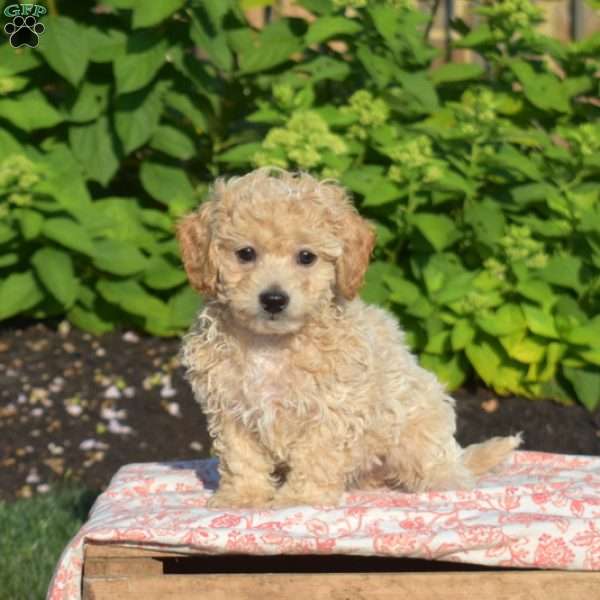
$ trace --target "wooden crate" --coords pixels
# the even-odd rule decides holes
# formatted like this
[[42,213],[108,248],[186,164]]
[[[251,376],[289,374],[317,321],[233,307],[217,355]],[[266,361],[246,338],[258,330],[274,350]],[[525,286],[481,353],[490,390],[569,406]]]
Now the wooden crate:
[[268,557],[235,555],[217,556],[189,556],[168,552],[142,550],[111,545],[88,544],[85,549],[83,600],[171,600],[385,600],[430,600],[442,598],[446,600],[503,600],[594,599],[600,597],[600,572],[547,571],[499,569],[408,559],[338,556],[284,556]]

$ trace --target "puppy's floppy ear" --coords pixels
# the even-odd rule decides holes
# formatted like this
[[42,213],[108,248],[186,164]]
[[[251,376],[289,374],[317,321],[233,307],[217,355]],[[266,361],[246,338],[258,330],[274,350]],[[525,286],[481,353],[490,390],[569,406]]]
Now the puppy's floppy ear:
[[356,296],[362,284],[368,266],[371,253],[375,244],[376,236],[373,226],[359,215],[354,208],[350,208],[341,223],[340,237],[343,243],[342,255],[338,259],[336,265],[336,275],[338,292],[349,301]]
[[179,244],[183,263],[191,285],[202,295],[212,296],[216,293],[217,271],[211,242],[212,235],[210,222],[213,206],[213,201],[209,201],[202,204],[200,208],[184,217],[179,221],[176,227],[176,234]]

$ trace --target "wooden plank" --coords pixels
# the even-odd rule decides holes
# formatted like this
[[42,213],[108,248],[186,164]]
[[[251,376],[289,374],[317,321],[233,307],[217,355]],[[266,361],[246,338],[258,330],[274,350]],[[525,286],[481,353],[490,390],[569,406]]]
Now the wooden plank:
[[415,600],[437,600],[441,598],[451,600],[545,600],[556,598],[563,600],[577,600],[596,597],[600,584],[600,572],[509,571],[505,572],[439,573],[419,574],[407,573],[282,574],[173,575],[144,577],[139,579],[115,578],[85,578],[83,588],[83,600],[127,600],[137,598],[148,600],[254,600],[259,597],[280,600],[307,598],[314,600],[394,600],[405,597]]
[[160,559],[149,557],[144,558],[87,558],[84,563],[84,577],[137,577],[163,574],[163,564]]
[[124,546],[108,543],[87,543],[85,546],[85,561],[89,558],[123,558],[156,557],[172,557],[189,556],[189,554],[170,551],[165,551],[148,549],[132,546]]

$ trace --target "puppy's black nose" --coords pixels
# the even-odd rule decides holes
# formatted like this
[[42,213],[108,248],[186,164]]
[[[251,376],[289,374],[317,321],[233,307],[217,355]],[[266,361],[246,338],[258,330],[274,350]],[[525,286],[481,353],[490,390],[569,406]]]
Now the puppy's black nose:
[[283,311],[289,302],[289,296],[284,292],[275,288],[267,289],[259,295],[259,301],[264,310],[272,314],[275,314]]

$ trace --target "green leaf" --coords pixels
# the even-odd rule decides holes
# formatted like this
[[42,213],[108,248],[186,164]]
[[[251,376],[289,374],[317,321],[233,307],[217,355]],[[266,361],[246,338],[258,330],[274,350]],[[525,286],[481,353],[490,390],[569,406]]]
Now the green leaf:
[[475,336],[476,331],[472,323],[469,319],[459,319],[454,326],[451,335],[451,342],[452,350],[456,352],[464,349],[467,345],[471,343]]
[[464,213],[465,222],[471,225],[479,242],[489,246],[497,244],[504,234],[505,224],[505,217],[500,205],[486,197],[482,202],[471,202],[466,205]]
[[566,87],[555,75],[548,73],[537,73],[529,63],[519,59],[511,61],[509,65],[512,70],[523,86],[523,91],[526,97],[532,104],[545,111],[552,110],[565,113],[570,111],[569,95]]
[[0,118],[6,119],[19,128],[29,132],[39,129],[52,127],[62,122],[63,118],[47,100],[45,96],[36,88],[14,98],[8,98],[0,99]]
[[2,298],[2,302],[0,302],[0,320],[6,319],[13,316],[26,311],[38,304],[45,297],[31,270],[20,273],[14,273],[10,275],[0,283],[0,298]]
[[215,0],[207,2],[197,3],[194,4],[201,4],[211,22],[213,28],[218,29],[223,23],[225,16],[229,14],[230,9],[235,8],[235,0],[213,1]]
[[127,35],[125,31],[114,29],[102,29],[94,27],[88,27],[86,33],[88,40],[89,56],[89,60],[93,62],[104,63],[112,62],[118,59],[125,54],[127,43]]
[[535,279],[526,279],[518,282],[515,289],[519,294],[528,299],[539,304],[544,308],[549,309],[554,303],[556,299],[551,287],[546,282]]
[[396,37],[399,32],[399,23],[398,14],[393,6],[385,5],[373,4],[367,8],[369,14],[377,31],[389,46],[394,50],[399,50],[399,45]]
[[489,385],[496,379],[498,370],[502,362],[501,355],[501,349],[495,344],[485,340],[478,343],[470,343],[466,345],[465,350],[466,355],[478,374],[485,383]]
[[9,43],[0,44],[0,65],[9,70],[11,74],[18,74],[36,68],[42,62],[37,53],[30,52],[23,48],[14,49]]
[[548,196],[553,193],[556,193],[556,188],[544,182],[513,186],[510,191],[513,200],[518,204],[524,206],[538,202],[545,202]]
[[385,178],[381,177],[366,194],[361,206],[380,206],[395,201],[397,202],[405,193],[399,186]]
[[163,125],[156,130],[150,142],[150,146],[155,149],[163,152],[169,155],[182,160],[187,160],[195,156],[196,152],[196,148],[193,140],[186,134],[174,127]]
[[147,142],[152,136],[158,127],[163,105],[163,98],[166,90],[164,85],[158,84],[147,92],[141,91],[119,97],[116,104],[115,121],[115,127],[126,154],[130,153]]
[[578,399],[589,411],[595,410],[600,403],[600,369],[596,367],[591,367],[583,369],[577,369],[563,366],[563,373],[569,382],[572,384]]
[[313,85],[320,81],[325,80],[342,81],[350,74],[351,70],[350,66],[345,62],[329,56],[320,55],[310,61],[300,63],[294,70],[299,73],[306,74],[310,79]]
[[140,171],[140,179],[145,190],[156,200],[168,206],[177,203],[184,203],[189,206],[192,206],[194,202],[194,190],[184,170],[154,162],[146,161],[142,165]]
[[448,304],[461,299],[469,293],[472,289],[476,274],[472,272],[465,271],[465,272],[450,275],[447,282],[445,284],[439,291],[435,293],[434,298],[436,304]]
[[513,334],[499,337],[500,342],[509,356],[519,362],[528,364],[541,362],[545,354],[547,341],[533,336],[527,336],[524,331],[520,331]]
[[0,268],[4,268],[18,263],[20,256],[16,253],[8,253],[4,252],[0,257]]
[[483,46],[495,43],[495,38],[488,24],[485,23],[469,31],[465,36],[458,40],[455,44],[458,47],[462,47],[475,48],[479,46]]
[[384,275],[383,280],[387,284],[391,291],[390,300],[401,305],[410,305],[418,299],[421,294],[418,286],[404,278],[390,274],[388,275]]
[[42,230],[42,226],[44,223],[44,217],[37,211],[26,208],[23,208],[16,212],[21,228],[21,232],[26,240],[31,240],[37,237]]
[[384,278],[389,272],[390,268],[388,264],[380,261],[375,261],[370,264],[365,277],[365,283],[361,291],[361,296],[367,303],[382,304],[386,301],[389,295],[389,290],[385,282]]
[[170,312],[165,303],[149,293],[137,282],[130,279],[119,281],[102,279],[97,283],[96,288],[102,297],[110,303],[118,306],[123,310],[132,314],[145,318],[145,326],[149,331],[160,333],[169,328]]
[[176,267],[170,262],[160,255],[154,255],[151,259],[145,272],[143,280],[144,284],[153,289],[162,290],[170,289],[178,286],[185,282],[187,278],[184,269],[180,267]]
[[208,125],[207,118],[203,112],[197,107],[197,104],[189,96],[172,91],[167,94],[165,101],[167,105],[180,113],[190,121],[195,128],[197,133],[206,132]]
[[481,65],[474,63],[445,63],[434,70],[430,72],[430,77],[434,84],[437,85],[444,83],[470,80],[477,79],[483,75],[485,71]]
[[302,40],[293,34],[288,21],[280,20],[267,25],[256,38],[252,47],[239,55],[239,62],[240,72],[244,74],[250,74],[268,70],[288,60],[292,54],[302,49]]
[[185,5],[186,0],[162,0],[159,2],[139,2],[135,7],[133,15],[133,28],[149,27],[157,24],[170,17],[171,14]]
[[191,324],[202,305],[202,301],[199,295],[189,286],[184,286],[181,290],[174,295],[170,297],[168,304],[170,315],[170,325],[176,329],[187,329]]
[[437,93],[433,84],[428,78],[426,72],[417,72],[413,73],[405,72],[396,72],[396,79],[402,84],[404,92],[414,100],[422,112],[429,113],[433,112],[438,109],[439,103]]
[[11,240],[17,236],[15,229],[4,223],[0,221],[0,244],[4,244],[6,242]]
[[127,47],[127,54],[115,61],[113,65],[118,95],[138,90],[150,83],[165,62],[168,45],[166,38],[159,38],[154,32],[136,32],[129,37]]
[[93,259],[94,265],[99,269],[112,274],[123,276],[133,275],[142,271],[147,267],[148,263],[147,259],[136,246],[131,243],[119,240],[109,239],[94,242],[95,251]]
[[239,144],[223,152],[216,157],[218,161],[235,164],[238,163],[251,163],[255,154],[262,149],[262,143],[258,142],[249,142],[251,143]]
[[146,225],[160,229],[171,234],[174,232],[174,223],[170,216],[161,211],[150,209],[141,209],[140,212],[141,221]]
[[556,327],[559,333],[563,336],[567,336],[570,331],[581,326],[589,323],[588,315],[583,311],[581,305],[569,294],[563,294],[559,295],[555,295],[556,301],[553,308],[555,317]]
[[276,0],[240,0],[241,7],[245,10],[256,8],[260,8],[268,6],[271,6],[275,4]]
[[391,80],[395,71],[395,66],[392,61],[372,52],[367,45],[358,44],[356,55],[369,75],[380,89],[385,88]]
[[340,16],[331,16],[329,17],[323,17],[314,21],[310,26],[305,36],[305,42],[307,45],[318,44],[326,40],[344,35],[351,35],[361,31],[362,27],[358,20]]
[[437,355],[441,355],[447,352],[449,349],[450,336],[451,332],[448,330],[442,330],[430,336],[424,348],[424,352]]
[[86,29],[70,18],[63,16],[50,16],[47,22],[43,37],[38,49],[50,67],[74,86],[80,82],[87,68],[89,57],[88,39]]
[[[68,146],[62,143],[55,143],[50,146],[43,159],[47,169],[45,178],[37,185],[36,190],[42,194],[46,194],[53,197],[54,201],[47,201],[54,204],[57,210],[65,210],[78,219],[80,213],[90,208],[92,204],[91,196],[85,182],[81,166]],[[36,209],[38,202],[43,202],[43,198],[36,198]]]
[[386,180],[385,172],[383,167],[379,165],[363,165],[347,171],[343,173],[341,181],[343,185],[347,187],[351,190],[365,196],[376,186],[381,184],[381,182]]
[[564,335],[565,340],[572,344],[594,346],[598,344],[598,340],[600,340],[600,316],[597,316],[582,325],[574,327],[574,328]]
[[88,125],[74,126],[69,127],[69,141],[74,154],[82,164],[88,179],[96,181],[103,185],[107,185],[114,175],[119,167],[119,157],[107,116],[102,116]]
[[556,255],[551,257],[545,267],[537,271],[538,276],[545,281],[558,286],[570,288],[579,293],[582,289],[581,273],[582,263],[580,258],[570,255]]
[[316,15],[325,15],[329,14],[334,11],[335,7],[332,3],[332,0],[296,0],[296,4],[305,8],[311,12]]
[[23,148],[15,138],[7,131],[0,129],[0,155],[5,157],[11,154],[23,154]]
[[447,216],[443,215],[424,213],[419,213],[411,216],[410,219],[412,223],[422,234],[433,247],[437,251],[441,251],[458,239],[459,235],[455,222]]
[[526,324],[522,309],[519,305],[510,303],[504,305],[494,313],[490,312],[485,313],[476,317],[476,324],[487,333],[494,336],[501,336],[525,330]]
[[81,86],[77,97],[70,111],[70,121],[80,123],[90,121],[98,118],[107,107],[110,90],[110,86],[106,84],[95,84],[86,81]]
[[529,178],[534,180],[538,180],[542,179],[542,175],[537,165],[529,158],[524,153],[520,152],[511,146],[504,146],[499,153],[489,156],[488,160],[492,165],[507,169],[524,175]]
[[[130,242],[139,248],[154,251],[157,240],[154,234],[148,231],[142,224],[143,218],[138,202],[135,198],[121,197],[109,197],[94,201],[93,208],[82,222],[89,233],[94,237]],[[167,215],[163,216],[170,221]]]
[[[205,12],[206,6],[201,6],[196,9],[191,23],[190,36],[193,42],[204,52],[205,52],[218,68],[227,72],[231,71],[233,67],[233,58],[232,53],[227,42],[227,38],[220,26],[220,22],[217,27],[209,18]],[[250,34],[250,31],[243,29],[244,33]]]
[[521,307],[527,323],[527,327],[535,334],[548,338],[559,339],[559,334],[558,334],[553,316],[548,312],[537,307],[522,303]]
[[20,91],[28,85],[29,81],[28,77],[13,75],[10,70],[5,67],[0,66],[0,81],[3,95]]
[[86,255],[93,256],[95,252],[92,241],[83,227],[71,219],[58,217],[49,219],[44,223],[42,230],[43,235],[65,247],[75,250]]
[[95,335],[99,335],[114,330],[114,325],[111,321],[105,320],[98,314],[76,304],[67,314],[67,319],[80,329],[87,331]]
[[472,195],[474,191],[473,183],[453,171],[444,168],[440,177],[429,184],[433,189],[454,192],[461,192],[468,195]]
[[32,264],[35,268],[38,277],[52,296],[66,308],[71,307],[77,298],[79,285],[74,273],[72,260],[68,253],[53,247],[44,247],[35,252],[31,259]]
[[537,379],[542,382],[547,382],[551,380],[555,377],[556,372],[559,362],[566,350],[566,345],[556,342],[550,342],[546,348],[545,364],[542,370],[539,371]]
[[459,355],[445,356],[424,353],[420,355],[420,363],[424,368],[434,372],[446,386],[451,391],[457,389],[463,384],[466,379],[467,373],[463,365]]

